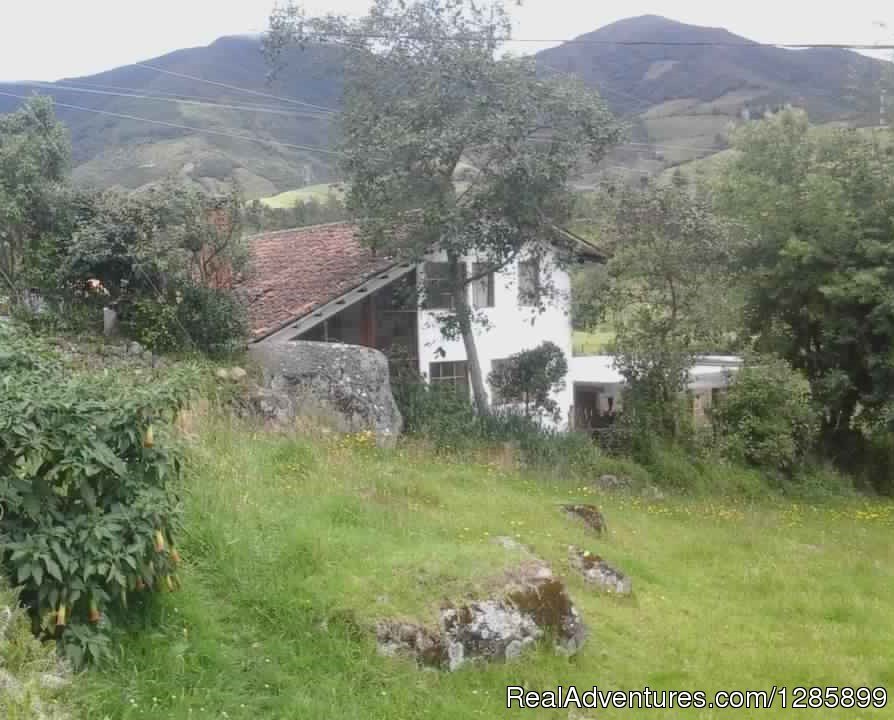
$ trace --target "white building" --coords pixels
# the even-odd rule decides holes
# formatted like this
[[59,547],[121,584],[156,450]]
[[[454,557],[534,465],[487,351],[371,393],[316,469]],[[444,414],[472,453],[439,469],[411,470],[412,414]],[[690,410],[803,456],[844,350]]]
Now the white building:
[[[299,339],[351,343],[380,349],[389,357],[394,372],[410,369],[430,382],[453,385],[459,393],[470,394],[465,348],[461,338],[445,339],[438,316],[449,312],[452,301],[447,289],[445,257],[434,251],[420,263],[407,263],[376,255],[360,243],[355,225],[348,223],[337,223],[262,234],[250,239],[254,270],[242,287],[248,306],[253,343],[268,343]],[[571,285],[567,261],[605,261],[598,249],[572,234],[557,229],[554,242],[543,245],[539,262],[517,261],[469,285],[469,302],[487,322],[475,325],[476,343],[484,381],[497,362],[549,340],[561,349],[570,363],[565,387],[553,396],[561,412],[560,426],[593,427],[592,419],[611,408],[619,394],[620,378],[605,357],[572,358]],[[552,289],[543,308],[534,308],[527,300],[531,284],[539,282]],[[479,273],[474,258],[468,258],[466,271],[470,277]],[[717,375],[716,382],[725,383],[725,376]]]

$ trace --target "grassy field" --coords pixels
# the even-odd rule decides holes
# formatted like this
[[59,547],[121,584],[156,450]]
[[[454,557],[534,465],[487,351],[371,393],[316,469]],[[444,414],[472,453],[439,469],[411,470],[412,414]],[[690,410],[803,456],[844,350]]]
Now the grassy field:
[[606,324],[606,326],[587,331],[574,331],[572,344],[574,355],[595,355],[608,353],[615,339],[615,333],[613,329]]
[[298,202],[306,202],[313,199],[322,202],[324,202],[330,194],[334,193],[337,197],[341,197],[344,191],[336,185],[330,184],[319,184],[302,187],[298,189],[286,191],[273,196],[262,199],[262,202],[269,207],[274,208],[291,208]]
[[[571,684],[617,689],[746,689],[781,685],[894,686],[891,640],[894,634],[894,554],[891,549],[894,505],[855,499],[813,505],[787,500],[733,501],[701,496],[648,500],[634,494],[598,494],[582,479],[516,471],[486,458],[441,459],[418,447],[379,452],[362,437],[316,442],[218,426],[204,428],[192,451],[184,494],[185,516],[183,591],[162,597],[144,624],[122,639],[116,664],[84,674],[77,684],[75,701],[84,718],[379,719],[556,718],[771,718],[891,717],[891,709],[833,715],[826,711],[603,711],[570,716],[567,710],[505,710],[505,685],[544,689]],[[441,600],[488,592],[491,580],[518,558],[492,540],[501,534],[517,537],[568,578],[569,588],[591,631],[583,652],[568,660],[541,648],[514,664],[468,668],[453,674],[420,670],[406,661],[378,657],[368,627],[377,618],[402,616],[432,622]],[[597,595],[567,571],[566,550],[571,542],[598,552],[633,577],[635,597],[626,600]],[[598,540],[559,513],[557,504],[571,500],[597,502],[605,512],[610,534]]]

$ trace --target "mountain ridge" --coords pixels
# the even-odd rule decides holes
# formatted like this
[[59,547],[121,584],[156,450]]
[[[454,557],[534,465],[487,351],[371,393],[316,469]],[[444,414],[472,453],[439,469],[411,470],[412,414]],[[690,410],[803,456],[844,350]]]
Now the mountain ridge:
[[[237,182],[250,198],[335,180],[333,156],[306,148],[330,148],[335,137],[333,116],[313,107],[338,108],[342,89],[342,62],[339,49],[321,45],[287,52],[287,70],[270,80],[258,35],[224,36],[208,45],[181,49],[144,62],[50,83],[0,84],[0,91],[27,96],[34,88],[62,103],[90,108],[90,112],[58,106],[58,114],[71,131],[76,180],[85,184],[135,190],[173,175],[215,193]],[[727,30],[680,23],[655,14],[619,20],[533,56],[546,72],[571,72],[602,93],[610,107],[630,124],[630,143],[614,151],[605,165],[651,173],[725,149],[729,126],[789,103],[806,108],[814,120],[866,125],[878,122],[878,87],[885,63],[847,50],[789,50],[757,43]],[[14,109],[21,102],[0,95],[0,113]],[[119,97],[115,92],[152,96],[147,98]],[[155,123],[148,123],[119,115],[147,118]],[[227,135],[252,136],[251,142]],[[252,106],[243,110],[219,105]],[[590,171],[584,182],[600,173]]]

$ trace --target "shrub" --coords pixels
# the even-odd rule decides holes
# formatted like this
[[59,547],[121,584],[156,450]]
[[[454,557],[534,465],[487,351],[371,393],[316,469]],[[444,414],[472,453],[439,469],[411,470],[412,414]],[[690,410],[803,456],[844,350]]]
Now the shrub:
[[730,460],[792,475],[800,462],[804,461],[812,447],[818,431],[818,415],[812,401],[810,386],[806,378],[780,358],[761,358],[756,362],[748,364],[737,373],[726,396],[714,411],[715,426],[721,450]]
[[4,676],[0,681],[0,716],[8,720],[32,720],[37,717],[52,720],[68,716],[59,705],[58,692],[43,679],[49,674],[64,683],[63,670],[52,648],[34,638],[27,615],[19,605],[17,595],[7,589],[0,579],[0,675]]
[[160,296],[142,297],[134,301],[128,308],[126,326],[130,335],[155,352],[168,352],[186,349],[196,350],[213,355],[219,355],[238,348],[246,336],[247,330],[242,306],[230,292],[192,284],[188,284]]
[[519,407],[527,418],[538,418],[545,416],[557,420],[559,412],[558,403],[550,396],[564,387],[564,379],[568,371],[567,360],[559,347],[550,341],[546,341],[537,347],[514,354],[500,364],[490,373],[488,380],[496,395],[505,403]]
[[0,561],[13,583],[23,588],[22,600],[30,606],[43,632],[63,638],[62,646],[76,664],[96,658],[106,648],[104,634],[114,613],[126,609],[130,592],[173,589],[178,556],[173,544],[179,508],[171,484],[180,474],[181,460],[170,433],[170,424],[194,380],[191,371],[173,372],[167,381],[141,376],[142,384],[114,374],[74,375],[20,334],[0,329],[0,507]]

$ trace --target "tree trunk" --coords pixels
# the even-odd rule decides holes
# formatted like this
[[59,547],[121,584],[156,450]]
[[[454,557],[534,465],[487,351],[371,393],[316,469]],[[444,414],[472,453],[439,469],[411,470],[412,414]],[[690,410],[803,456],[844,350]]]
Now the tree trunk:
[[454,308],[465,349],[474,403],[479,414],[484,415],[489,414],[489,405],[473,331],[471,309],[467,298],[465,276],[460,258],[452,254],[448,254],[448,260],[454,303]]

